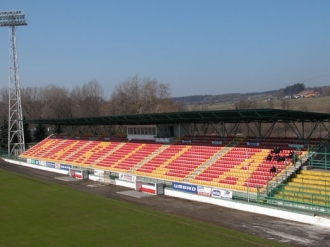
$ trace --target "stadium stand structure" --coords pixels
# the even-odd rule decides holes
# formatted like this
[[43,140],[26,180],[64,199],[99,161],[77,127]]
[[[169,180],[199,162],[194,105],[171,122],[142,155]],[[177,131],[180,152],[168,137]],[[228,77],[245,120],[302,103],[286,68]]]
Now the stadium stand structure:
[[284,205],[293,205],[303,207],[310,207],[314,210],[320,211],[324,211],[323,206],[329,207],[330,197],[330,173],[323,170],[315,169],[317,170],[299,170],[293,177],[288,180],[288,182],[281,185],[271,192],[271,203],[284,203]]
[[[187,112],[104,117],[54,120],[50,119],[27,120],[28,123],[60,126],[67,134],[52,135],[19,156],[24,159],[32,159],[70,165],[74,167],[103,170],[109,173],[125,173],[168,183],[179,182],[228,190],[245,193],[255,193],[258,202],[292,205],[296,202],[304,206],[315,205],[323,205],[330,210],[330,205],[327,196],[328,182],[324,182],[323,189],[310,186],[312,182],[306,177],[302,177],[307,171],[301,169],[308,162],[316,165],[316,158],[326,164],[318,169],[330,167],[327,163],[327,156],[320,155],[319,151],[329,142],[329,135],[322,142],[320,138],[311,138],[317,127],[330,120],[330,114],[314,113],[268,109],[253,109],[251,110],[242,110]],[[270,135],[276,123],[289,125],[295,137],[278,137]],[[93,126],[94,135],[90,134],[83,136],[76,132],[82,133],[87,124]],[[239,131],[239,125],[245,125],[251,136],[244,136]],[[109,125],[111,134],[104,134],[104,129],[95,126]],[[200,134],[211,125],[215,134]],[[310,123],[308,135],[305,129],[306,123]],[[272,167],[276,167],[276,172],[270,172]],[[297,128],[297,123],[301,123],[301,127]],[[298,183],[301,181],[308,181],[308,183]],[[254,127],[249,126],[250,121]]]
[[313,140],[315,145],[307,154],[307,160],[303,162],[304,165],[293,171],[290,176],[278,176],[276,181],[273,181],[267,189],[266,195],[267,202],[271,204],[283,205],[284,206],[304,209],[321,212],[330,213],[330,181],[329,164],[326,157],[330,154],[321,150],[327,150],[329,146],[329,141],[327,137],[321,141]]
[[[237,137],[226,138],[226,142],[212,145],[212,137],[197,137],[198,142],[193,142],[188,145],[181,144],[188,138],[184,137],[172,144],[163,144],[134,140],[123,142],[116,140],[112,141],[112,137],[89,139],[81,137],[58,136],[54,135],[37,144],[22,154],[20,158],[27,158],[94,169],[101,169],[113,172],[119,172],[130,173],[163,180],[187,182],[213,187],[244,191],[249,187],[251,192],[257,192],[257,188],[264,189],[268,182],[288,168],[292,167],[293,163],[292,158],[288,158],[289,145],[296,140],[288,138],[281,141],[283,147],[288,147],[288,150],[282,149],[279,154],[286,158],[280,161],[275,160],[273,154],[271,160],[267,160],[268,155],[271,155],[272,149],[243,146],[246,142],[245,138]],[[274,142],[265,139],[261,146],[269,147]],[[270,169],[275,164],[278,173],[270,173]],[[303,156],[305,151],[295,151],[298,157]]]

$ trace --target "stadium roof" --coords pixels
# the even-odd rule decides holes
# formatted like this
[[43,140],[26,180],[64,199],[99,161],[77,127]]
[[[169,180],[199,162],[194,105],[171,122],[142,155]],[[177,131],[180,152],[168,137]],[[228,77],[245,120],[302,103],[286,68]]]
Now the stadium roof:
[[133,115],[118,115],[94,117],[73,118],[57,119],[37,119],[25,120],[29,123],[55,125],[75,126],[82,125],[139,125],[162,124],[205,123],[237,123],[260,122],[264,123],[283,122],[330,122],[330,114],[326,113],[320,113],[288,110],[270,109],[244,109],[242,110],[232,110],[210,111],[192,111],[182,112],[160,113],[143,114]]

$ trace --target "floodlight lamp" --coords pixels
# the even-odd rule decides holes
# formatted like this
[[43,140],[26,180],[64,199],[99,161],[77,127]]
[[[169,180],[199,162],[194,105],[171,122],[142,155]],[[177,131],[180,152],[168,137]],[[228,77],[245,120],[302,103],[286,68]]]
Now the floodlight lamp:
[[0,26],[18,26],[27,25],[24,13],[21,11],[6,11],[4,12],[0,12]]

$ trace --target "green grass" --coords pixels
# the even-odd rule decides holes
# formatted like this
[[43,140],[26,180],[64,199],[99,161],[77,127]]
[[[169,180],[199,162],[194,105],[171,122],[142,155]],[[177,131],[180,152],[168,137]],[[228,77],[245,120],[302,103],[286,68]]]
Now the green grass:
[[157,246],[169,246],[173,247],[190,246],[284,246],[279,243],[223,228],[210,224],[149,209],[124,202],[118,201],[72,189],[66,187],[25,176],[14,174],[0,169],[0,246],[44,246]]

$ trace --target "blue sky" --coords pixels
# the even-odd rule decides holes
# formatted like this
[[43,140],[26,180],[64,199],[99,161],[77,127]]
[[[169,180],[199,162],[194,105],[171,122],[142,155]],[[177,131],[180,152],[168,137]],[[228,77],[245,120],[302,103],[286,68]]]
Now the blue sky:
[[[200,0],[76,0],[1,0],[1,11],[21,10],[25,12],[28,26],[17,27],[17,44],[21,87],[50,85],[54,84],[70,89],[93,80],[99,81],[105,91],[105,98],[109,97],[116,85],[137,74],[141,77],[148,77],[169,84],[174,97],[204,94],[240,93],[255,92],[277,89],[299,82],[308,86],[319,86],[330,85],[330,1],[278,0],[269,1],[245,0],[208,0],[204,1]],[[1,87],[8,87],[9,66],[9,28],[3,26],[0,30],[0,79]]]

